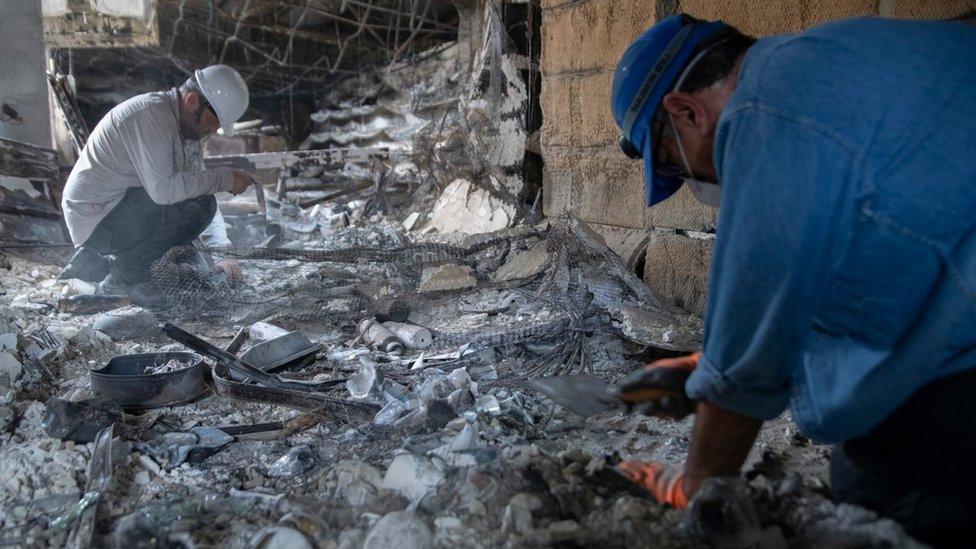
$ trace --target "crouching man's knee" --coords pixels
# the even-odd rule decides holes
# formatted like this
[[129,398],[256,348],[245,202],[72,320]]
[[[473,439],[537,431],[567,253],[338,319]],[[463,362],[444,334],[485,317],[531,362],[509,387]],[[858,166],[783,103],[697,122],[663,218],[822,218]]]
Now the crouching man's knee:
[[188,224],[192,225],[194,233],[194,237],[199,235],[209,225],[213,218],[217,209],[217,202],[214,195],[204,195],[187,201],[186,217]]

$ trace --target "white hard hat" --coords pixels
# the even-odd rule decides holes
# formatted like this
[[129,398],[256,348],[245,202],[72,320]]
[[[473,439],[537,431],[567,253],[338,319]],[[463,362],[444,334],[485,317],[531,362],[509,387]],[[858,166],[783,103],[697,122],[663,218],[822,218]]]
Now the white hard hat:
[[233,125],[247,110],[249,103],[249,95],[246,83],[238,72],[227,65],[216,64],[195,71],[194,76],[203,95],[213,108],[220,122],[224,135],[232,136],[234,132]]

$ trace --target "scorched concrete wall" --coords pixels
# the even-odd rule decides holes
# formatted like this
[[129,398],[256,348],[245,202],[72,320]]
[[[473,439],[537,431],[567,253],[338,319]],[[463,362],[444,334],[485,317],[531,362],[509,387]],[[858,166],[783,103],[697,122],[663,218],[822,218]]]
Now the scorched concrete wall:
[[656,293],[693,312],[703,312],[716,210],[698,204],[686,190],[654,208],[644,208],[641,162],[626,159],[616,146],[617,132],[608,103],[613,71],[620,56],[634,38],[659,19],[681,11],[706,19],[720,18],[755,36],[794,31],[833,19],[869,14],[898,17],[954,18],[976,10],[976,0],[573,0],[541,0],[543,11],[541,69],[543,76],[541,95],[543,118],[541,145],[545,163],[544,204],[546,215],[555,216],[570,211],[607,236],[608,244],[626,258],[636,256],[635,245],[647,246],[643,278]]

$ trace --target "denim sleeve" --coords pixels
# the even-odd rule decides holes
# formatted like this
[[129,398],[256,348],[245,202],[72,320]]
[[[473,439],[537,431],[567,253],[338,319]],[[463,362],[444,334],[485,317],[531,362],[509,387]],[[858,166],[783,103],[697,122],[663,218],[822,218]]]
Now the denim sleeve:
[[827,128],[810,119],[754,103],[745,103],[724,115],[716,135],[716,159],[722,191],[716,242],[711,269],[706,313],[703,358],[685,386],[689,395],[748,416],[769,420],[781,413],[788,403],[793,372],[801,367],[803,342],[811,326],[833,251],[846,230],[850,194],[858,179],[858,156]]

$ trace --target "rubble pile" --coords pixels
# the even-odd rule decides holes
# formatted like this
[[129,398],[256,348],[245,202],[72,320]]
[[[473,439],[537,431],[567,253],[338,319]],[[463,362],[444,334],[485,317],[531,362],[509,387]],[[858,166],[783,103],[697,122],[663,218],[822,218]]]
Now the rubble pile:
[[[694,546],[704,542],[746,547],[906,545],[911,542],[897,525],[860,509],[832,504],[824,495],[824,450],[809,443],[784,418],[767,424],[744,478],[713,489],[715,502],[680,512],[658,505],[613,470],[620,458],[680,462],[687,450],[689,424],[612,412],[579,418],[536,392],[528,381],[543,376],[587,372],[613,382],[655,357],[677,354],[700,345],[699,319],[662,305],[582,221],[567,219],[484,234],[411,232],[383,215],[339,229],[307,210],[277,218],[283,224],[315,223],[312,232],[286,231],[280,247],[210,250],[218,258],[237,258],[247,276],[244,287],[193,270],[204,283],[171,308],[151,311],[130,307],[99,313],[61,313],[59,303],[88,289],[56,278],[59,268],[11,257],[0,281],[0,356],[2,399],[0,458],[0,528],[3,544],[52,545],[87,539],[97,546],[225,544],[256,547],[609,546]],[[213,381],[205,397],[183,405],[145,410],[122,409],[93,392],[89,373],[122,354],[186,351],[201,353],[213,367]],[[163,379],[187,369],[184,362],[169,359],[135,377]],[[166,321],[200,338],[208,348],[179,338]],[[198,298],[214,291],[224,303]]]
[[[500,15],[487,3],[483,41],[460,71],[458,45],[425,52],[426,60],[346,79],[332,88],[311,117],[315,130],[301,148],[386,151],[337,166],[302,160],[286,167],[275,199],[244,196],[219,204],[230,247],[176,246],[151,267],[151,279],[167,298],[165,308],[137,308],[127,300],[96,295],[94,284],[60,279],[56,262],[0,256],[0,543],[18,546],[332,548],[550,546],[888,547],[913,545],[898,525],[858,508],[830,503],[825,486],[826,452],[799,434],[785,416],[766,424],[741,478],[712,480],[684,513],[658,504],[613,469],[624,458],[680,463],[688,451],[690,419],[674,422],[611,410],[584,419],[547,399],[530,382],[543,377],[586,373],[612,383],[655,359],[687,353],[701,347],[701,319],[658,301],[634,272],[583,222],[573,218],[541,220],[537,189],[530,186],[523,165],[539,122],[526,116],[535,59],[509,51]],[[228,259],[239,264],[245,280],[238,282],[213,266]],[[132,371],[110,371],[124,361]]]

